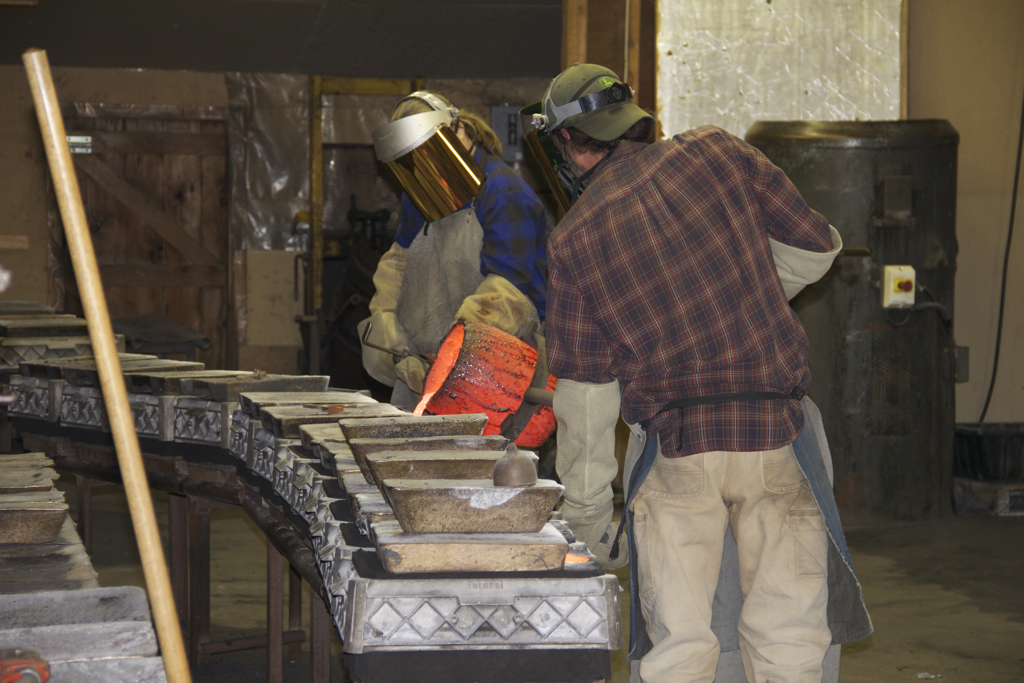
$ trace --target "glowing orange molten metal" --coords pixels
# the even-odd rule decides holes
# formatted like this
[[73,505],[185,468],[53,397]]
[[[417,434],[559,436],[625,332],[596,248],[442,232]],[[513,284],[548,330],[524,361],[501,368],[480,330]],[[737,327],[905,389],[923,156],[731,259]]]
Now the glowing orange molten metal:
[[460,321],[456,323],[440,346],[437,356],[431,367],[425,380],[425,385],[422,397],[415,409],[414,415],[421,416],[432,398],[445,382],[456,363],[461,351],[465,335],[465,323]]
[[[425,392],[414,414],[449,415],[479,413],[487,414],[488,422],[483,432],[484,436],[498,434],[504,420],[520,408],[535,371],[537,362],[537,350],[521,340],[499,329],[482,323],[460,320],[453,327],[441,344],[438,354],[425,380]],[[537,448],[548,438],[555,428],[555,418],[550,407],[541,405],[516,440],[518,447]],[[554,391],[557,380],[548,374],[547,389]]]

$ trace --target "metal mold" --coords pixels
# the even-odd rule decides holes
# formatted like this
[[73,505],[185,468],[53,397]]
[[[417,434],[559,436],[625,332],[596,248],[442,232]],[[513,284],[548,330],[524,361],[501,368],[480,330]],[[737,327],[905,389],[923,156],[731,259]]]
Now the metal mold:
[[378,403],[371,397],[358,391],[297,392],[293,391],[269,392],[254,391],[239,393],[239,400],[242,410],[252,417],[259,417],[261,408],[272,406],[336,404],[347,403]]
[[393,451],[372,453],[367,457],[366,461],[375,483],[383,491],[381,483],[387,479],[433,479],[454,480],[461,479],[474,480],[485,479],[490,476],[496,463],[502,456],[502,451],[468,451],[438,450],[436,451]]
[[405,413],[389,404],[373,403],[342,403],[340,401],[333,404],[315,405],[290,405],[268,406],[260,408],[260,415],[265,427],[273,431],[277,436],[285,438],[299,438],[299,426],[311,424],[333,423],[344,417],[375,419],[379,417],[404,415]]
[[487,425],[487,416],[483,414],[391,417],[375,419],[343,419],[338,422],[347,440],[374,438],[378,439],[389,438],[413,438],[437,436],[480,436]]
[[356,524],[364,535],[369,535],[372,524],[377,522],[388,521],[395,521],[396,517],[390,505],[378,491],[371,493],[361,493],[353,495],[349,500],[356,519]]
[[564,536],[548,523],[540,531],[533,533],[431,534],[411,534],[404,532],[398,522],[383,522],[372,525],[373,538],[385,570],[393,573],[457,572],[509,572],[558,570],[562,568],[569,545]]
[[236,410],[232,417],[231,431],[229,439],[229,450],[235,458],[240,461],[245,462],[249,444],[249,424],[253,421],[251,417],[241,410]]
[[[414,438],[374,438],[370,439],[356,438],[348,440],[348,446],[368,481],[373,481],[372,473],[366,463],[366,458],[373,453],[403,451],[425,452],[440,451],[498,451],[506,449],[507,441],[504,437],[496,436],[467,435],[469,436],[433,436]],[[490,477],[489,473],[479,478]]]
[[7,494],[0,494],[0,543],[52,543],[57,537],[68,513],[68,508],[62,492],[52,489],[48,491]]
[[495,487],[490,479],[480,480],[431,480],[385,479],[383,483],[386,496],[403,530],[408,533],[524,533],[537,532],[545,525],[565,487],[553,481],[540,479],[535,486],[519,487]]
[[9,467],[53,467],[53,462],[44,452],[35,452],[31,453],[9,454],[0,454],[0,472]]
[[349,473],[338,477],[341,482],[346,494],[351,497],[357,494],[361,494],[382,493],[375,484],[366,482],[361,473]]
[[62,425],[105,431],[109,431],[109,425],[101,391],[95,388],[65,384],[62,395],[60,409],[60,421]]
[[4,463],[0,470],[0,494],[10,494],[51,491],[54,487],[54,481],[58,478],[58,474],[51,468],[28,465],[24,466],[16,463]]
[[219,402],[180,396],[174,407],[174,441],[191,442],[205,444],[219,444],[222,440],[222,406]]
[[587,578],[555,579],[504,579],[489,581],[474,579],[427,579],[414,581],[356,578],[350,582],[345,616],[340,633],[344,651],[350,653],[420,650],[478,650],[519,648],[615,650],[622,646],[618,580],[613,574]]

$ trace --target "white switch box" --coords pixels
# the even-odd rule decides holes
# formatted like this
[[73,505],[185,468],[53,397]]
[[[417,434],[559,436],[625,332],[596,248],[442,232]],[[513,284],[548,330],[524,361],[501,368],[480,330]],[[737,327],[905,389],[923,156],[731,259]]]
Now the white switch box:
[[883,270],[882,291],[882,307],[887,308],[911,307],[915,302],[915,293],[916,288],[915,271],[912,266],[900,265],[886,265]]

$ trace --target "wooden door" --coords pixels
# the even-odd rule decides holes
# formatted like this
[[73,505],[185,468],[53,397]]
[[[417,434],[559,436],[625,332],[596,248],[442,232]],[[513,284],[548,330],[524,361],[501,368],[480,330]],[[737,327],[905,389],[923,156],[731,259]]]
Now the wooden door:
[[[210,368],[224,368],[228,344],[229,296],[229,255],[227,180],[227,137],[222,109],[151,106],[109,107],[75,105],[64,108],[67,135],[89,139],[76,144],[82,151],[73,155],[111,319],[127,318],[146,313],[157,313],[204,334],[211,341],[209,349],[199,350],[196,357]],[[67,310],[78,306],[70,270],[66,270]]]

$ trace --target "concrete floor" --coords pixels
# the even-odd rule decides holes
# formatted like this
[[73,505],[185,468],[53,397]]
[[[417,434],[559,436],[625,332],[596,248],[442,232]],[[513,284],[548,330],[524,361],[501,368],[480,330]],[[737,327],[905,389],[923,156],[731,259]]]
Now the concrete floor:
[[[839,680],[844,683],[903,681],[938,678],[957,683],[1004,683],[1024,680],[1024,519],[963,516],[920,522],[900,522],[881,518],[844,515],[847,537],[875,628],[873,637],[843,647]],[[265,625],[265,540],[240,509],[212,512],[212,637],[217,638],[259,634]],[[94,563],[101,585],[144,585],[123,493],[117,486],[94,489]],[[251,650],[216,656],[193,673],[196,683],[265,680],[265,650]],[[308,681],[308,650],[299,661],[286,663],[285,681]],[[622,651],[613,654],[613,682],[626,683],[629,670]],[[332,681],[347,681],[341,662],[340,646],[335,636],[332,657]],[[166,496],[154,494],[158,519],[166,532]],[[62,479],[61,484],[74,508],[74,483]],[[628,583],[628,568],[617,572],[625,587]],[[627,600],[623,602],[623,625],[628,626]],[[304,617],[308,617],[308,596],[304,602]]]

